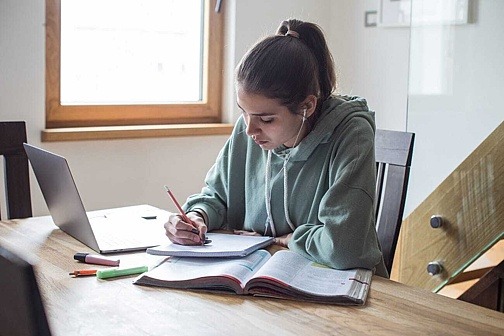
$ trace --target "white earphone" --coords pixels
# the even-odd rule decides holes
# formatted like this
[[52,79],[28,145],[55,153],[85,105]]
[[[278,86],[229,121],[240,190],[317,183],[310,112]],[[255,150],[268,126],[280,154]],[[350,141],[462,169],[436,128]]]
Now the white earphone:
[[295,147],[298,143],[297,141],[302,130],[306,120],[307,120],[306,113],[307,113],[307,109],[305,108],[303,111],[302,122],[298,131],[294,142],[294,146],[292,147]]

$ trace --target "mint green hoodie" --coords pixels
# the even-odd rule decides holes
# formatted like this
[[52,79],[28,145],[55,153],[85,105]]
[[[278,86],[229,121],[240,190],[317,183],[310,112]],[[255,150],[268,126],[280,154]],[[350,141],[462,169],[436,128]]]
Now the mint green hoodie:
[[[274,232],[278,237],[293,232],[288,248],[319,263],[338,269],[361,267],[375,270],[378,275],[387,276],[376,234],[374,206],[376,178],[375,173],[376,166],[374,154],[374,113],[369,111],[365,99],[357,97],[337,96],[324,101],[320,116],[310,133],[294,148],[279,147],[272,151],[270,167],[268,163],[268,151],[261,149],[245,132],[246,126],[242,117],[238,120],[232,133],[206,177],[206,185],[199,194],[190,196],[184,206],[184,211],[203,210],[207,215],[207,225],[210,231],[217,229],[242,229],[272,236],[272,230],[266,226],[268,216],[266,204],[266,168],[270,168],[271,212]],[[288,223],[287,216],[295,228],[294,233]],[[284,179],[286,175],[288,183],[284,192]],[[285,171],[283,167],[286,159],[288,159]]]

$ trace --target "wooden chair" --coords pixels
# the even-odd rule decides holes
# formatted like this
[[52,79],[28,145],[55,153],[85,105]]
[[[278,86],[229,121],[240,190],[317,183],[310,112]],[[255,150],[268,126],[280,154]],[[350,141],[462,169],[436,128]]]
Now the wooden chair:
[[51,335],[49,324],[46,316],[44,307],[32,264],[4,247],[0,246],[0,335],[19,335],[34,336]]
[[498,311],[504,312],[504,259],[496,266],[492,268],[485,274],[474,284],[461,295],[457,299]]
[[381,246],[386,268],[390,274],[402,221],[407,190],[410,169],[412,157],[415,133],[384,130],[377,129],[375,139],[375,154],[377,169],[376,202],[376,228]]
[[13,122],[0,122],[0,153],[4,158],[5,182],[7,210],[7,219],[24,218],[32,216],[32,210],[30,189],[28,159],[23,147],[23,142],[27,142],[26,131],[26,126],[24,121],[17,121]]

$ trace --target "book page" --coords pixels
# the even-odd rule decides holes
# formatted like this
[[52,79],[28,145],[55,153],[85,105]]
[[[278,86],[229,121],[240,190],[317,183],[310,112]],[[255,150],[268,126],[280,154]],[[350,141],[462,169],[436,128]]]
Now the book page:
[[[134,283],[141,284],[153,284],[166,287],[187,288],[192,288],[196,287],[201,288],[206,284],[217,287],[219,285],[217,278],[228,277],[235,279],[242,287],[253,275],[271,256],[266,250],[258,250],[243,258],[199,258],[177,257],[171,257],[154,269],[144,274],[137,279]],[[203,282],[198,282],[194,280],[204,278],[208,279]],[[216,278],[214,281],[209,281],[208,278]]]
[[366,282],[367,277],[363,277],[358,273],[363,272],[371,276],[371,271],[355,269],[351,270],[336,270],[316,263],[290,251],[278,251],[265,266],[254,275],[253,280],[261,277],[272,278],[276,281],[282,282],[286,287],[290,287],[308,294],[316,296],[336,296],[353,295],[355,291],[355,281],[349,279],[357,279],[359,283]]

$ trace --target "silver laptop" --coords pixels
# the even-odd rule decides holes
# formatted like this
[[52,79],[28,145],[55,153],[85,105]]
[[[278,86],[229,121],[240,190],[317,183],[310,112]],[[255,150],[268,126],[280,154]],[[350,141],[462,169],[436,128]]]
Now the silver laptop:
[[59,228],[99,253],[108,253],[143,250],[150,247],[168,243],[163,226],[168,218],[168,212],[148,205],[143,205],[90,212],[86,213],[85,209],[70,170],[67,160],[63,157],[37,147],[25,143],[24,147],[34,172],[53,221]]

